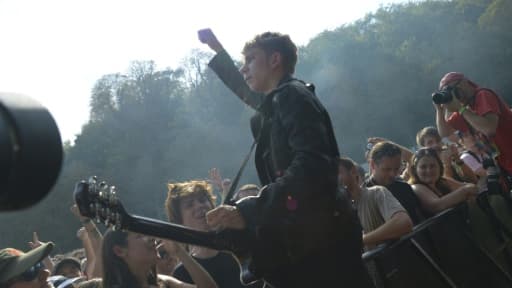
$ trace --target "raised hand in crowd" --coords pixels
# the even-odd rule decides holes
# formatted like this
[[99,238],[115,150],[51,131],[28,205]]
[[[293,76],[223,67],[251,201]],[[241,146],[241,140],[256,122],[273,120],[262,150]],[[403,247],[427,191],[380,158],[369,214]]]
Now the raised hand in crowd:
[[[86,273],[89,278],[101,277],[101,273],[102,269],[101,265],[102,261],[96,260],[101,258],[102,235],[94,223],[90,218],[85,217],[81,215],[77,205],[73,204],[70,209],[72,213],[81,223],[87,236],[81,239],[86,252],[87,264]],[[76,234],[81,233],[80,230]]]
[[219,189],[223,197],[226,195],[229,190],[231,184],[231,180],[226,178],[227,179],[223,179],[220,172],[218,168],[211,168],[209,171],[209,182],[213,185]]
[[[93,278],[94,273],[95,265],[97,261],[97,255],[95,255],[94,249],[92,245],[85,227],[80,227],[77,231],[76,235],[78,239],[80,239],[84,248],[86,256],[86,265],[83,272],[87,277],[88,278]],[[95,275],[98,276],[100,275]]]
[[[29,246],[32,250],[37,248],[44,244],[46,244],[46,242],[42,242],[39,240],[37,232],[33,232],[32,237],[32,241],[29,241],[28,244]],[[49,255],[48,255],[43,259],[43,263],[45,266],[49,271],[53,271],[54,265]]]

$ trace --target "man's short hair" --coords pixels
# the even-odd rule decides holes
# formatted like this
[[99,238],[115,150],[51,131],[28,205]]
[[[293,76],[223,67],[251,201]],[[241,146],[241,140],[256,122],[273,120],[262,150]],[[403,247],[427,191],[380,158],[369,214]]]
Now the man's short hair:
[[81,265],[80,260],[74,257],[65,257],[57,263],[54,267],[53,271],[53,275],[61,275],[61,269],[68,265],[74,267],[80,271],[81,271]]
[[441,137],[436,127],[430,126],[428,126],[423,128],[417,133],[416,137],[416,141],[417,145],[421,147],[425,147],[424,142],[425,138],[428,137],[434,137],[439,140],[437,141],[439,142],[441,141]]
[[165,203],[166,210],[169,221],[174,223],[183,224],[183,220],[180,209],[181,202],[183,198],[193,195],[197,197],[206,196],[213,208],[215,206],[214,202],[215,198],[212,187],[207,181],[201,180],[193,180],[185,182],[177,183],[167,183],[168,190],[168,194]]
[[372,150],[370,152],[369,156],[372,161],[377,164],[385,157],[392,157],[401,156],[401,151],[399,147],[398,146],[387,141],[382,141],[384,142],[380,142],[373,146]]
[[263,50],[268,56],[275,52],[280,53],[282,58],[282,64],[284,72],[291,75],[295,72],[295,66],[297,62],[297,47],[290,38],[289,35],[283,34],[276,32],[267,32],[257,35],[251,40],[246,43],[242,51],[242,54],[246,54],[249,49],[255,48],[259,48]]

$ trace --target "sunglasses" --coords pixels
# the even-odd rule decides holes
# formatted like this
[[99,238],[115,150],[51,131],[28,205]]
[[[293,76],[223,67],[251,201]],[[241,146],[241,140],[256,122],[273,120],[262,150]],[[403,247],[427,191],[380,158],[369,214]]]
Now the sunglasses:
[[436,155],[437,153],[437,152],[434,148],[430,148],[424,147],[422,148],[421,148],[415,152],[415,155],[418,157],[425,155]]

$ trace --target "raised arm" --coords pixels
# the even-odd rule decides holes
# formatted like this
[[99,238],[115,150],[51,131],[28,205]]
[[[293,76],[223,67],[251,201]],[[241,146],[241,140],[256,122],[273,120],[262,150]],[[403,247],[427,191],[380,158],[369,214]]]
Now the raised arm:
[[203,43],[208,45],[216,54],[209,63],[209,67],[214,71],[227,87],[245,103],[255,109],[256,111],[264,99],[264,94],[253,92],[246,83],[238,69],[229,55],[224,49],[221,43],[216,37],[211,29],[207,28],[198,31],[199,40]]
[[[81,215],[78,208],[76,204],[71,207],[71,211],[80,221],[85,229],[88,238],[93,251],[96,253],[94,259],[101,259],[101,249],[103,238],[101,233],[91,219]],[[91,278],[98,277],[102,277],[102,261],[94,261],[94,267],[92,275],[87,275]]]
[[[44,243],[39,240],[37,232],[33,232],[33,234],[32,241],[28,242],[28,243],[32,250],[40,246]],[[54,266],[52,261],[49,255],[43,259],[43,263],[46,268],[50,271],[53,271]]]
[[442,105],[444,104],[437,105],[439,104],[434,104],[434,106],[436,110],[436,125],[439,133],[441,137],[447,137],[453,134],[455,131],[448,123],[446,120],[446,108]]

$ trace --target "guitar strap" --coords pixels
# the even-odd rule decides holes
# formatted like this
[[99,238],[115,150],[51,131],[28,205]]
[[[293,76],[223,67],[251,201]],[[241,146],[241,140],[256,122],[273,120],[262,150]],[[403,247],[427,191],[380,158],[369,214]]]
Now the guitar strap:
[[227,193],[224,193],[226,194],[222,196],[222,204],[230,205],[234,205],[236,197],[238,193],[236,192],[235,191],[238,185],[238,183],[242,174],[253,151],[258,141],[261,136],[261,132],[256,140],[255,139],[252,145],[251,145],[249,153],[248,153],[243,161],[241,166],[238,171]]

